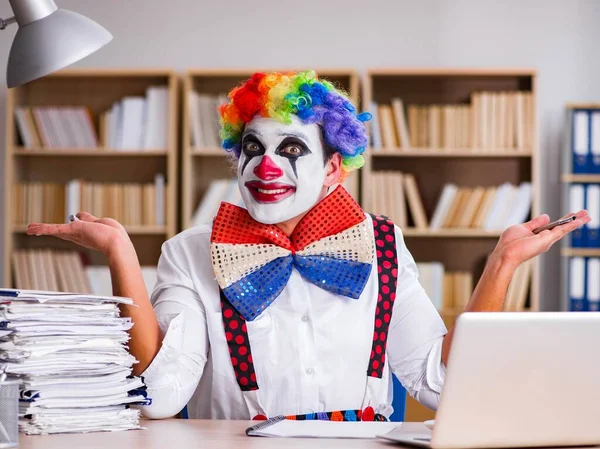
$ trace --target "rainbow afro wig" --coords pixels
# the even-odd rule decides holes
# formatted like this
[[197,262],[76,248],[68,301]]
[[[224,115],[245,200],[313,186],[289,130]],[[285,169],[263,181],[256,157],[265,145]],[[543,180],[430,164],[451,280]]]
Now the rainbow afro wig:
[[363,166],[364,160],[362,155],[368,143],[368,139],[364,122],[371,118],[371,114],[367,113],[358,114],[345,93],[326,80],[319,79],[313,70],[301,72],[286,72],[256,73],[243,84],[235,88],[228,94],[229,102],[219,107],[221,127],[220,135],[224,149],[231,151],[239,158],[241,149],[241,140],[245,124],[249,122],[257,115],[273,118],[285,123],[291,123],[291,116],[296,115],[304,124],[317,124],[321,127],[325,144],[342,156],[343,177],[353,170]]

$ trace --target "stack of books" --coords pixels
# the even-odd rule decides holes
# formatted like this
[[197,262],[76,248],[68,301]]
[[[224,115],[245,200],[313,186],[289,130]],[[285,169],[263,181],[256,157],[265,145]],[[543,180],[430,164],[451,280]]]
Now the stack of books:
[[408,105],[406,114],[404,102],[399,98],[393,98],[390,105],[372,102],[370,107],[373,118],[371,125],[371,145],[374,151],[400,151],[414,148],[441,149],[476,149],[483,152],[512,149],[519,151],[531,150],[532,144],[534,107],[531,92],[508,91],[506,92],[472,92],[469,104],[458,104]]
[[146,96],[127,96],[113,104],[111,109],[102,113],[99,120],[99,135],[101,143],[108,149],[141,151],[146,150],[165,150],[168,145],[168,111],[169,95],[168,88],[163,86],[152,86],[146,89]]
[[371,204],[374,212],[389,216],[400,228],[407,228],[410,222],[415,228],[423,230],[427,229],[436,230],[451,228],[462,229],[481,229],[489,231],[501,231],[509,226],[526,221],[530,213],[532,198],[532,184],[526,181],[517,186],[507,182],[497,187],[460,187],[454,184],[446,184],[443,188],[431,218],[428,219],[423,201],[414,175],[395,171],[380,171],[372,173]]
[[453,184],[445,185],[432,217],[430,229],[451,228],[478,228],[493,231],[501,231],[512,225],[522,223],[527,219],[530,213],[532,198],[532,185],[528,182],[524,182],[517,186],[507,182],[497,187],[459,187]]
[[20,387],[19,426],[21,431],[27,434],[44,434],[126,430],[139,428],[140,410],[131,406],[151,403],[142,380],[132,375],[132,366],[137,362],[127,349],[128,331],[133,325],[129,318],[120,317],[119,304],[132,304],[131,299],[52,292],[0,290],[0,321],[3,330],[0,339],[0,371],[10,378],[17,378],[22,382]]
[[72,148],[90,149],[97,148],[99,144],[89,108],[83,107],[22,107],[15,108],[15,116],[18,132],[24,147],[29,148],[63,149]]
[[77,107],[52,106],[46,107],[16,107],[15,112],[16,125],[22,144],[27,149],[35,148],[54,149],[95,149],[99,148],[137,151],[148,150],[165,150],[168,145],[168,87],[152,86],[147,89],[145,96],[128,96],[114,103],[110,109],[101,113],[98,119],[99,131],[95,129],[93,114],[90,108],[81,106]]
[[[111,296],[113,291],[110,270],[107,265],[87,265],[83,263],[84,258],[79,252],[45,249],[18,249],[13,251],[12,255],[14,279],[14,284],[17,289],[49,291],[65,291],[104,296]],[[142,274],[149,294],[151,294],[157,282],[157,270],[155,266],[141,266]]]
[[15,184],[13,195],[15,207],[14,216],[16,225],[23,225],[33,222],[58,223],[66,221],[69,215],[84,211],[99,217],[109,217],[118,221],[125,226],[165,226],[165,195],[166,187],[164,175],[159,173],[155,177],[154,183],[139,184],[135,183],[95,183],[76,179],[64,184],[32,182]]
[[62,251],[46,249],[15,249],[12,254],[12,259],[15,287],[19,289],[30,290],[57,291],[66,291],[82,293],[92,293],[92,292],[80,254],[74,251]]

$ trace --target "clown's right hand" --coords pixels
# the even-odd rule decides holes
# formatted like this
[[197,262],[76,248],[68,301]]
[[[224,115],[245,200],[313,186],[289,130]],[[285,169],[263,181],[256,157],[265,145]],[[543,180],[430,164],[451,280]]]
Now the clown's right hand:
[[109,258],[125,249],[129,249],[133,247],[132,243],[124,227],[118,222],[110,218],[97,218],[89,213],[81,212],[77,214],[78,222],[77,220],[67,224],[54,224],[30,223],[27,229],[27,234],[39,236],[44,235],[54,236],[64,240],[73,242],[84,247],[100,252]]

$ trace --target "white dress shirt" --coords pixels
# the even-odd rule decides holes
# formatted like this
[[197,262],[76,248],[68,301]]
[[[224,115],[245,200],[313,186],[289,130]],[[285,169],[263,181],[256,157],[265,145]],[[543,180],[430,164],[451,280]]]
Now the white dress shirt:
[[295,269],[279,297],[256,320],[246,322],[259,391],[243,394],[236,381],[222,322],[219,289],[211,264],[210,247],[211,228],[207,226],[197,226],[178,235],[164,243],[158,267],[158,279],[152,300],[164,336],[162,348],[143,374],[153,404],[140,409],[149,419],[175,416],[187,403],[189,418],[222,419],[250,419],[259,411],[269,416],[356,409],[372,406],[377,414],[391,415],[392,388],[391,377],[392,371],[412,396],[430,408],[437,408],[445,376],[445,368],[441,361],[442,343],[447,329],[419,282],[416,264],[406,247],[400,229],[395,228],[398,257],[398,276],[397,291],[388,336],[384,374],[381,379],[367,377],[367,371],[372,347],[375,312],[378,293],[377,261],[375,256],[369,280],[358,300],[330,293],[303,279]]

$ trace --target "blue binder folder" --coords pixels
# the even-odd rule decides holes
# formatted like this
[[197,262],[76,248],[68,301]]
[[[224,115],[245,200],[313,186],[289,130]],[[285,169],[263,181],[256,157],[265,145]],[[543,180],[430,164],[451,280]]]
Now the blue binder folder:
[[592,165],[590,155],[590,146],[591,132],[590,119],[591,115],[588,110],[576,110],[573,112],[572,135],[572,139],[573,167],[572,172],[576,174],[582,174],[589,173]]

